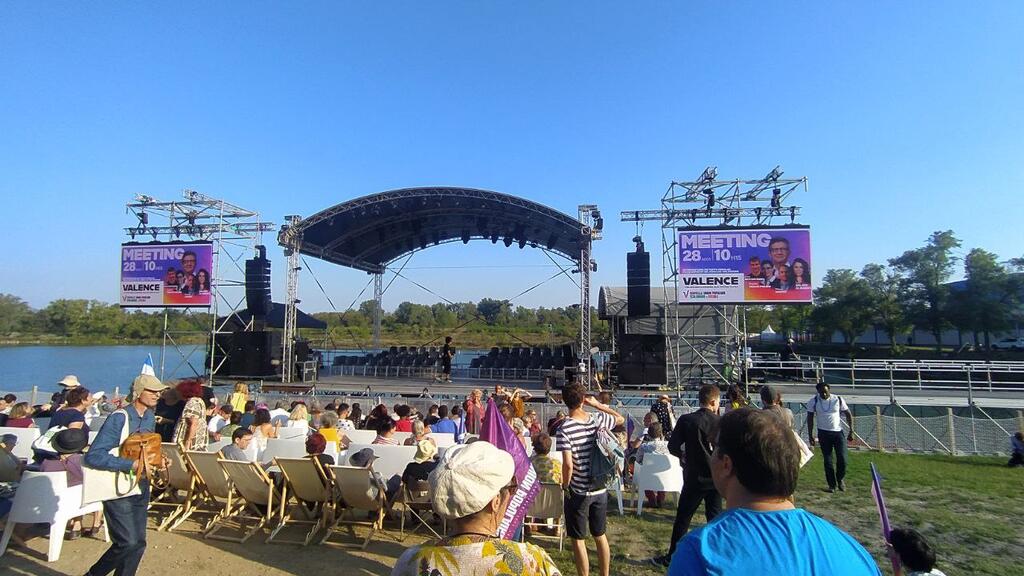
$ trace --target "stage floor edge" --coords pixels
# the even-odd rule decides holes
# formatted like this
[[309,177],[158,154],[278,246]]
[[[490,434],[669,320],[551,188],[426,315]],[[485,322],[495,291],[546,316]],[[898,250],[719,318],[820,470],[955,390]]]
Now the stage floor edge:
[[463,379],[455,378],[451,383],[424,378],[384,378],[353,376],[325,376],[315,382],[295,383],[288,385],[264,381],[263,389],[268,391],[307,390],[314,388],[319,393],[345,395],[343,394],[365,395],[368,386],[373,394],[422,395],[426,388],[429,395],[467,395],[474,389],[493,390],[494,386],[499,385],[509,388],[519,388],[529,391],[535,396],[543,396],[545,391],[543,381],[502,380],[482,379]]

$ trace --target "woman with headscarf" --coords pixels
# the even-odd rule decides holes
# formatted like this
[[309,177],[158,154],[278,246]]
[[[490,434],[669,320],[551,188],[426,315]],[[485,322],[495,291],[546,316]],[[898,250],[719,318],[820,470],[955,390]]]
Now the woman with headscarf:
[[179,382],[176,388],[181,398],[185,400],[184,406],[175,428],[172,441],[180,446],[185,450],[198,451],[207,451],[208,433],[206,418],[207,407],[203,397],[203,387],[201,381],[197,379],[187,379]]
[[528,576],[553,576],[561,573],[548,554],[537,545],[504,539],[498,533],[500,523],[517,487],[512,456],[485,441],[477,441],[456,450],[447,451],[441,461],[429,476],[430,491],[433,511],[449,519],[450,534],[436,543],[413,546],[400,557],[392,571],[392,576],[418,576],[422,574],[516,574]]

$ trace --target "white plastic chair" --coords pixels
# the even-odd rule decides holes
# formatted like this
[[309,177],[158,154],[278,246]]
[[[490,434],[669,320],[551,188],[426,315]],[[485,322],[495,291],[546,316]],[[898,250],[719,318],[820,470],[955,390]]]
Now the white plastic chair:
[[352,444],[347,451],[347,455],[344,464],[348,465],[348,457],[365,448],[370,448],[378,459],[373,462],[373,469],[381,475],[385,481],[396,475],[401,475],[404,471],[407,464],[413,461],[417,450],[416,446],[370,445],[362,445]]
[[[5,553],[16,524],[20,523],[27,524],[45,523],[50,525],[49,547],[47,561],[54,562],[59,559],[68,520],[103,510],[102,503],[96,502],[82,506],[82,485],[67,487],[67,472],[60,472],[25,472],[19,484],[0,544],[0,557]],[[110,542],[105,522],[103,528],[104,541]]]
[[412,433],[408,432],[394,431],[392,438],[400,444],[404,444],[404,443],[408,438],[412,437]]
[[349,431],[342,431],[352,444],[371,444],[376,437],[376,432],[371,430],[351,430]]
[[268,439],[267,447],[260,456],[260,463],[271,463],[276,457],[291,458],[301,458],[306,455],[305,444],[305,440],[293,439],[273,439]]
[[646,490],[681,493],[683,485],[683,473],[678,458],[672,455],[649,453],[644,455],[644,462],[635,464],[634,469],[633,482],[637,497],[637,516],[641,515]]
[[215,453],[221,450],[232,443],[230,438],[225,439],[223,438],[218,441],[209,442],[207,447],[207,451]]
[[[539,491],[530,506],[523,525],[535,529],[548,526],[548,519],[554,519],[560,552],[563,548],[563,539],[565,530],[564,515],[564,494],[560,485],[552,483],[541,483]],[[530,535],[531,539],[544,537],[535,532]],[[523,532],[525,541],[525,529]]]
[[12,434],[18,437],[17,443],[12,453],[15,456],[22,459],[31,459],[33,455],[32,448],[32,443],[41,435],[40,428],[0,427],[0,436],[7,434]]
[[284,440],[305,440],[308,432],[308,428],[290,427],[283,427],[278,430],[277,439]]
[[435,443],[439,448],[446,447],[455,446],[455,441],[454,434],[450,433],[432,433],[428,436],[433,439],[434,439]]

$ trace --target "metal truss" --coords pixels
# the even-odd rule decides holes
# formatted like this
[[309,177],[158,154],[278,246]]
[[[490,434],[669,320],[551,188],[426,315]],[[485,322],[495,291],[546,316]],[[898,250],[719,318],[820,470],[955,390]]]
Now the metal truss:
[[285,216],[286,224],[282,225],[281,236],[286,239],[285,252],[287,259],[286,284],[286,304],[284,330],[282,340],[282,383],[288,384],[293,381],[295,365],[294,358],[294,343],[296,335],[296,322],[298,298],[298,274],[301,269],[299,262],[302,234],[298,225],[301,221],[300,217],[296,215]]
[[590,299],[591,273],[596,271],[597,264],[592,258],[592,241],[601,239],[601,232],[603,228],[603,220],[597,205],[584,204],[578,206],[578,221],[580,222],[581,248],[579,263],[580,277],[580,328],[579,353],[580,357],[581,381],[589,387],[593,373],[591,346],[591,318]]

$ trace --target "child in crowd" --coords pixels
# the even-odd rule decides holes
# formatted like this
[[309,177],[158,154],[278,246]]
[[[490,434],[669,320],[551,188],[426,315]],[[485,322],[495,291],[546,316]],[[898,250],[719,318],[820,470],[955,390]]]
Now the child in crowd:
[[544,483],[554,483],[561,484],[561,463],[554,460],[550,457],[550,452],[552,445],[552,438],[547,434],[541,433],[533,437],[532,443],[534,451],[531,461],[537,475],[537,481]]
[[936,560],[935,552],[921,534],[911,528],[893,528],[890,533],[887,549],[890,558],[897,561],[897,566],[893,576],[946,576],[943,572],[935,568]]

